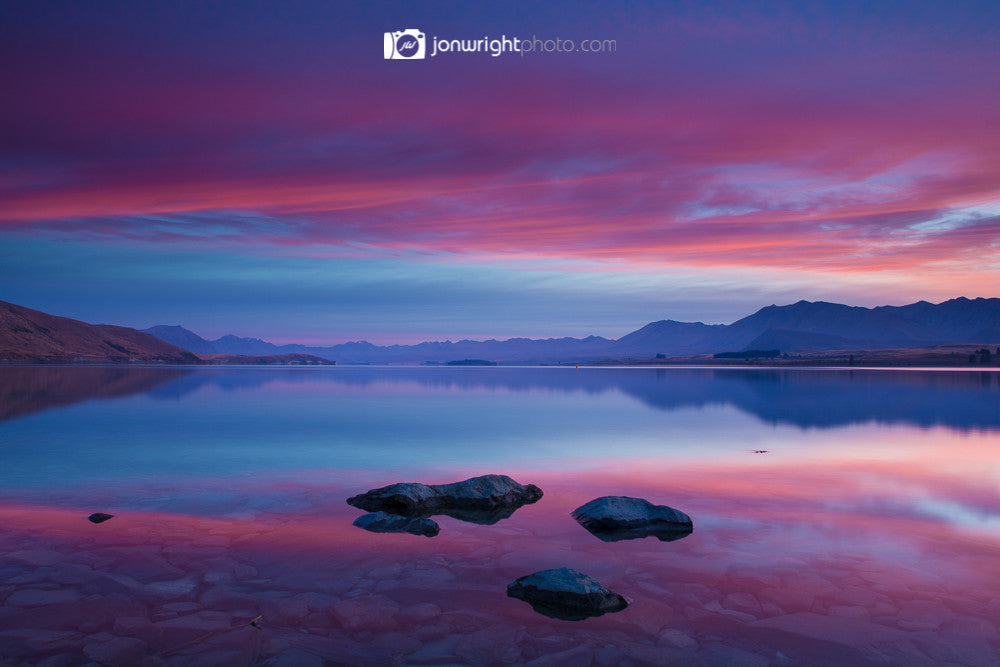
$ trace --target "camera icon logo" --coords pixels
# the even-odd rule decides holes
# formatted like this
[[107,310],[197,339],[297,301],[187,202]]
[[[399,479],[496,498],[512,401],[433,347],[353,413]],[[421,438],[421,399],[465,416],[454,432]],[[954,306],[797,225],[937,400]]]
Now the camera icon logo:
[[384,33],[384,59],[403,59],[412,60],[425,58],[426,48],[426,35],[418,29],[407,29],[399,31]]

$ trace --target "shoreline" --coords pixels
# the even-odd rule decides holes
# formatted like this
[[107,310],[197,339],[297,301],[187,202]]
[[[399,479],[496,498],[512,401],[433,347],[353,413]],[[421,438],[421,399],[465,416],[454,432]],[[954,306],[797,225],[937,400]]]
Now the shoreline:
[[342,363],[325,365],[296,363],[284,364],[189,364],[158,362],[106,362],[16,361],[0,360],[0,368],[137,368],[149,368],[187,370],[204,369],[300,368],[319,369],[343,368],[398,369],[429,369],[463,371],[492,368],[499,369],[666,369],[671,368],[710,369],[763,369],[870,370],[884,370],[899,369],[953,371],[977,371],[1000,372],[999,364],[984,365],[937,363],[915,361],[905,362],[885,360],[856,360],[854,364],[802,358],[783,360],[693,360],[689,361],[646,359],[602,360],[577,363],[525,364],[499,362],[494,366],[447,366],[435,364],[388,364]]
[[772,357],[734,358],[717,358],[713,355],[697,355],[656,358],[630,358],[583,361],[579,366],[689,366],[784,367],[813,366],[839,368],[883,367],[890,368],[922,367],[951,368],[962,370],[1000,370],[1000,352],[985,357],[980,354],[981,349],[991,349],[992,345],[968,343],[918,347],[869,350],[790,351]]

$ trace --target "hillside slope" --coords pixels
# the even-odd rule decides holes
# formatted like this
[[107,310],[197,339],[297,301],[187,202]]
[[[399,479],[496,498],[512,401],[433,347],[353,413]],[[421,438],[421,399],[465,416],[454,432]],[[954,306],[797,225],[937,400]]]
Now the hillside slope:
[[110,325],[94,325],[71,319],[52,315],[6,302],[0,301],[0,361],[45,362],[146,363],[198,364],[200,360],[192,353],[163,341],[151,335],[130,328]]

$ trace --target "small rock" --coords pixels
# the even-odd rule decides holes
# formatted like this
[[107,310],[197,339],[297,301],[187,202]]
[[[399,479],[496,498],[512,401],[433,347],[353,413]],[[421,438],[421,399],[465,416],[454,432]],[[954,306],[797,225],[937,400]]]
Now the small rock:
[[147,584],[144,588],[145,592],[159,596],[170,597],[179,597],[191,593],[197,588],[197,584],[193,581],[187,578],[167,581],[158,581]]
[[4,604],[13,607],[28,607],[75,603],[81,599],[81,595],[77,590],[71,589],[23,589],[10,594]]
[[157,621],[154,625],[160,641],[165,646],[179,646],[204,641],[207,635],[216,635],[235,628],[244,626],[249,620],[242,618],[236,618],[228,615],[209,612],[196,613]]
[[441,616],[442,612],[441,608],[434,603],[417,603],[401,609],[400,616],[407,621],[417,623],[425,623],[430,620]]
[[762,606],[758,599],[751,594],[743,592],[735,592],[726,595],[721,604],[723,608],[731,610],[740,611],[755,616],[762,616]]
[[572,516],[581,525],[601,540],[609,542],[653,536],[662,541],[673,541],[688,536],[693,530],[693,524],[689,516],[678,510],[662,505],[655,505],[644,499],[621,496],[605,496],[591,501],[573,511]]
[[79,664],[79,657],[74,655],[71,653],[60,653],[41,660],[33,664],[37,667],[72,667],[75,665]]
[[906,602],[901,605],[897,619],[898,626],[906,630],[936,630],[944,623],[954,618],[954,613],[947,607],[939,602],[928,600],[916,600]]
[[395,515],[380,511],[366,514],[354,519],[353,525],[372,532],[383,533],[407,533],[429,537],[437,536],[440,530],[438,523],[428,518],[410,517]]
[[144,639],[147,637],[155,637],[155,628],[152,622],[148,618],[135,616],[136,617],[119,617],[115,619],[113,629],[116,634],[121,635],[137,637]]
[[84,635],[76,632],[59,630],[29,629],[16,629],[12,630],[0,630],[0,647],[3,647],[3,658],[15,655],[26,655],[58,650],[77,645]]
[[160,555],[146,552],[137,552],[131,554],[121,563],[112,569],[116,574],[124,575],[140,581],[154,581],[180,577],[184,576],[184,570],[173,565]]
[[592,646],[585,644],[580,644],[564,651],[540,656],[526,663],[526,667],[561,667],[565,665],[573,665],[576,667],[586,667],[590,665],[595,652]]
[[870,620],[870,612],[864,607],[849,605],[831,605],[826,611],[827,615],[834,617],[841,617],[858,618],[864,620]]
[[116,666],[134,665],[141,661],[146,652],[147,647],[146,643],[138,639],[126,637],[115,637],[109,641],[103,642],[91,642],[84,647],[84,654],[90,659],[103,665]]
[[362,598],[343,600],[337,602],[332,605],[330,610],[339,621],[345,630],[353,632],[386,632],[396,629],[398,624],[395,617],[399,610],[399,606],[391,600],[382,596],[367,596]]
[[747,667],[767,667],[771,661],[767,656],[751,652],[726,643],[713,643],[703,647],[699,654],[706,664],[715,665],[739,665]]
[[589,617],[620,611],[626,608],[629,603],[624,597],[607,589],[590,576],[568,568],[557,568],[538,572],[519,578],[507,586],[507,595],[528,602],[535,611],[550,617],[565,620],[582,620]]
[[326,663],[321,657],[300,649],[291,649],[280,654],[268,660],[266,664],[270,667],[323,667]]
[[455,647],[455,654],[466,665],[513,664],[521,662],[521,646],[519,645],[517,631],[514,627],[495,624],[472,632],[462,633]]
[[88,516],[88,520],[94,524],[98,524],[106,521],[114,517],[114,515],[103,513],[97,512],[99,513],[94,513]]
[[310,612],[325,610],[330,606],[337,601],[336,597],[330,595],[313,592],[299,593],[294,598],[305,602]]
[[658,644],[682,649],[693,648],[699,647],[697,641],[683,631],[673,628],[663,629],[657,636]]
[[624,655],[622,651],[613,644],[607,644],[593,652],[594,661],[599,665],[606,666],[618,665],[623,661]]
[[[671,655],[671,651],[665,649],[661,647],[634,641],[620,642],[620,646],[626,656],[634,662],[643,665],[662,665],[677,664],[675,660],[675,656]],[[711,663],[722,665],[731,663]],[[690,659],[686,662],[690,664]]]
[[279,598],[281,599],[270,600],[263,603],[262,608],[264,612],[263,616],[270,620],[276,621],[282,624],[292,624],[307,616],[310,612],[308,603],[304,600],[293,598]]
[[411,653],[421,648],[422,642],[402,632],[391,632],[378,635],[373,641],[374,644],[388,651],[394,655]]
[[[55,550],[39,549],[31,549],[10,552],[6,554],[7,558],[14,560],[28,563],[37,567],[45,567],[54,565],[64,559],[64,554]],[[3,577],[9,582],[9,577]]]
[[206,583],[213,584],[228,583],[234,580],[234,575],[230,572],[207,572],[203,574],[203,578]]
[[407,664],[427,664],[440,665],[453,664],[460,661],[454,650],[459,639],[457,635],[444,633],[442,637],[433,641],[427,642],[421,647],[407,656]]

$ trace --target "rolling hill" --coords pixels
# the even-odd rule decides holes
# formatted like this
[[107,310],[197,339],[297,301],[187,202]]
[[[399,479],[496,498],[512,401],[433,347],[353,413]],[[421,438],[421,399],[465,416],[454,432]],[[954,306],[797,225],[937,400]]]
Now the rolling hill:
[[11,361],[138,363],[170,363],[174,364],[201,363],[194,354],[148,334],[130,328],[110,325],[94,325],[0,301],[0,360]]

